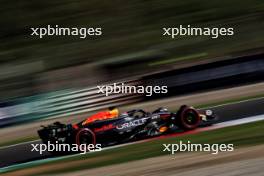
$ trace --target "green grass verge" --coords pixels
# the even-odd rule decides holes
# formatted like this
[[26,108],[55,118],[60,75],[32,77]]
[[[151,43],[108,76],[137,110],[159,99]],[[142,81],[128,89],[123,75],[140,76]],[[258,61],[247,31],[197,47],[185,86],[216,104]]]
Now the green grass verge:
[[[240,147],[248,146],[252,146],[260,144],[264,144],[264,121],[255,122],[247,124],[219,129],[210,131],[203,132],[193,135],[188,135],[177,137],[166,138],[158,140],[155,140],[143,143],[135,144],[118,148],[94,153],[90,153],[86,155],[78,155],[74,157],[56,161],[52,161],[44,165],[65,164],[66,168],[47,171],[41,174],[55,174],[76,171],[110,165],[149,158],[164,155],[168,155],[168,152],[163,152],[163,144],[176,144],[180,141],[186,142],[191,140],[191,143],[204,144],[234,144],[235,150]],[[73,161],[82,161],[78,166],[69,164],[69,163]]]
[[196,59],[197,60],[202,58],[208,55],[206,54],[208,53],[200,53],[198,54],[194,54],[181,57],[175,58],[164,59],[164,58],[161,60],[154,62],[150,63],[149,66],[158,66],[166,64],[170,64],[172,63],[181,61],[186,60],[192,60]]

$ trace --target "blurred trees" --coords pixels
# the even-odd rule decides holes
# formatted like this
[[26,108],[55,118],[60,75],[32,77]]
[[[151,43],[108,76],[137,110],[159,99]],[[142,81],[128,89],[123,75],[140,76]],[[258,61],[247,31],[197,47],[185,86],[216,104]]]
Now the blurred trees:
[[[87,1],[75,0],[54,0],[50,1],[28,0],[24,1],[8,0],[0,0],[1,4],[0,9],[0,70],[4,67],[6,71],[13,66],[33,62],[41,63],[35,71],[23,73],[21,70],[21,75],[31,74],[24,79],[31,79],[32,75],[51,70],[86,63],[103,63],[110,58],[151,50],[166,53],[166,57],[173,58],[202,53],[207,53],[206,57],[210,58],[227,55],[231,53],[243,51],[263,47],[264,43],[263,31],[264,27],[264,1],[260,0],[224,0],[220,1],[214,0],[188,0],[184,1],[178,0],[147,0],[143,1],[137,0],[124,1],[118,0],[91,0]],[[179,24],[196,26],[217,27],[235,27],[235,36],[216,39],[205,37],[184,36],[173,40],[162,37],[162,27],[177,27]],[[92,38],[80,39],[74,36],[73,37],[51,36],[40,39],[35,36],[31,36],[31,27],[44,27],[57,24],[61,27],[103,27],[103,35],[96,38]],[[140,62],[147,71],[149,60],[144,66],[144,62]],[[6,75],[2,79],[0,74],[0,80],[6,79]],[[110,62],[115,61],[115,59],[110,60]],[[28,67],[29,71],[33,67]],[[6,67],[7,62],[9,66]]]

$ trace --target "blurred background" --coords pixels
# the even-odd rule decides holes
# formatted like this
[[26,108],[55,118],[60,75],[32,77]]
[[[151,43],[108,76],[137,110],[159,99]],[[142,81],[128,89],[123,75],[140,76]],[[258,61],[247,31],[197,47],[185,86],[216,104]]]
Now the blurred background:
[[[176,0],[150,0],[146,1],[132,0],[128,2],[118,0],[106,1],[97,1],[93,0],[85,1],[62,0],[44,1],[31,0],[25,1],[1,0],[0,21],[1,25],[0,32],[0,117],[2,125],[10,124],[28,119],[34,119],[68,113],[75,113],[110,104],[126,104],[146,99],[137,95],[117,95],[107,100],[100,95],[96,94],[95,86],[117,82],[124,82],[128,84],[159,85],[168,85],[170,96],[189,93],[195,90],[213,89],[223,86],[262,81],[263,67],[262,53],[264,46],[264,2],[260,0],[225,0],[221,1],[195,0],[182,1]],[[103,32],[102,36],[80,39],[74,36],[49,36],[41,39],[30,35],[32,27],[45,27],[49,25],[58,25],[62,27],[101,27]],[[175,27],[189,24],[196,27],[234,27],[235,36],[224,36],[214,39],[208,36],[180,36],[174,39],[162,36],[164,27]]]
[[[96,175],[207,175],[263,175],[264,155],[263,151],[264,77],[264,0],[258,0],[140,0],[123,1],[119,0],[52,0],[48,1],[30,0],[0,0],[0,140],[0,174],[11,175],[68,175]],[[174,112],[183,104],[187,104],[199,108],[211,108],[220,118],[221,123],[233,124],[233,120],[245,122],[249,117],[251,122],[257,119],[262,121],[244,125],[225,128],[193,135],[178,136],[145,142],[83,155],[55,157],[49,153],[42,155],[31,151],[31,144],[41,144],[37,133],[41,125],[47,125],[57,121],[68,124],[79,122],[97,111],[116,105],[122,112],[137,108],[152,112],[156,108],[163,106]],[[174,156],[162,152],[162,143],[176,143],[180,140],[191,141],[195,143],[233,143],[237,151],[215,155],[196,152]],[[168,86],[168,94],[154,94],[150,97],[140,94],[112,94],[108,97],[99,93],[96,86],[109,85],[115,83],[129,85],[158,86]],[[178,36],[173,39],[163,35],[163,28],[179,27],[179,25],[206,28],[234,28],[234,36],[220,36],[215,40],[210,36]],[[32,28],[41,28],[49,25],[70,28],[102,28],[103,35],[81,39],[77,36],[45,36],[41,39],[37,36],[31,36]],[[114,165],[123,162],[130,162],[125,165]],[[113,165],[104,169],[99,166]],[[240,150],[241,146],[246,148]]]

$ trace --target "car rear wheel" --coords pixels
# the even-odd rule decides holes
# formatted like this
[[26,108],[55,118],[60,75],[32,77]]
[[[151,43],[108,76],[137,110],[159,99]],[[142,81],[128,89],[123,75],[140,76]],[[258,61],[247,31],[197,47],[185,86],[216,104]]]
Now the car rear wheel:
[[87,145],[91,144],[95,145],[96,143],[96,138],[94,132],[87,128],[83,129],[82,129],[77,132],[76,137],[76,144],[79,146],[84,146],[81,144],[85,144]]

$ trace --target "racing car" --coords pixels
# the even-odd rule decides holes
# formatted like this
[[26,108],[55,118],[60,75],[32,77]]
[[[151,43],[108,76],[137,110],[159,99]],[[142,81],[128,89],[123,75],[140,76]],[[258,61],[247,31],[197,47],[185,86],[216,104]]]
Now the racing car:
[[217,121],[217,116],[210,110],[198,110],[192,107],[186,105],[182,105],[177,112],[170,112],[165,108],[161,107],[152,112],[147,112],[142,109],[136,109],[123,113],[116,118],[95,120],[89,123],[83,123],[87,120],[84,120],[77,124],[63,124],[59,122],[55,122],[54,124],[46,126],[42,126],[38,133],[44,144],[48,142],[53,143],[60,143],[75,144],[79,145],[84,144],[101,144],[102,147],[114,145],[137,140],[149,138],[179,131],[183,131],[192,130],[202,125],[211,125]]

